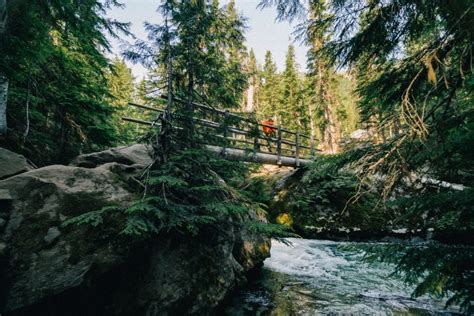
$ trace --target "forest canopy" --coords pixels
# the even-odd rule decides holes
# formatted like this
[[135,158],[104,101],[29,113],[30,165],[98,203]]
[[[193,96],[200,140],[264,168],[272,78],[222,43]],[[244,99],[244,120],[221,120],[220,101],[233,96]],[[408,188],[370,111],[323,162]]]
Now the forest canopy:
[[[221,131],[226,134],[229,113],[255,123],[270,120],[281,132],[281,126],[316,141],[320,153],[300,184],[301,191],[294,194],[293,206],[305,220],[333,205],[342,210],[329,223],[345,221],[349,218],[369,218],[399,223],[412,230],[441,233],[449,243],[471,243],[474,230],[474,117],[473,94],[474,5],[472,1],[414,0],[261,0],[259,8],[276,7],[279,20],[297,21],[296,40],[287,47],[283,68],[279,70],[271,50],[260,61],[245,39],[247,20],[239,12],[233,0],[221,5],[218,0],[156,1],[161,23],[144,22],[147,39],[135,41],[119,54],[112,52],[109,39],[130,35],[128,22],[119,22],[108,17],[108,9],[123,6],[117,0],[43,1],[0,0],[0,145],[25,156],[37,166],[70,162],[76,155],[141,141],[154,148],[154,161],[137,181],[141,198],[129,208],[116,211],[126,217],[121,232],[128,236],[148,236],[166,231],[194,236],[204,227],[216,226],[227,216],[245,217],[249,208],[262,215],[269,200],[263,193],[263,184],[249,178],[254,166],[231,162],[211,154],[202,146],[217,138],[195,126],[208,118],[200,108],[221,109],[226,116]],[[416,294],[432,293],[451,296],[449,303],[460,304],[464,311],[472,311],[473,279],[471,254],[457,251],[455,263],[439,252],[423,249],[422,255],[413,251],[400,258],[392,258],[405,270],[409,282],[416,283],[415,276],[424,275]],[[262,225],[250,220],[249,228],[278,237],[285,233],[281,226]],[[89,213],[71,222],[82,224],[109,214],[114,207]],[[305,65],[298,65],[295,55],[295,44],[309,48]],[[147,68],[147,75],[141,80],[135,78],[129,65],[138,62]],[[122,117],[131,117],[158,128],[151,129],[124,121]],[[416,267],[419,257],[430,252],[435,259]],[[132,108],[131,103],[153,108],[161,110],[153,113]],[[229,142],[221,139],[215,142],[225,149]],[[337,202],[332,193],[344,192]],[[250,144],[256,152],[259,145],[258,141]]]

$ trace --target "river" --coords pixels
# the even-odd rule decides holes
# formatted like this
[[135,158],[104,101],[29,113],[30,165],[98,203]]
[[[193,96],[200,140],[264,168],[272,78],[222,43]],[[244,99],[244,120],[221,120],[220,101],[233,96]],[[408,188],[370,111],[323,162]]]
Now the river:
[[364,250],[357,248],[362,244],[353,243],[289,238],[290,246],[277,241],[272,241],[271,258],[266,259],[262,270],[249,285],[238,291],[224,311],[225,315],[337,315],[344,314],[361,315],[455,315],[459,309],[455,308],[444,310],[445,301],[426,296],[414,299],[410,295],[413,289],[403,283],[399,277],[392,275],[393,266],[378,262],[367,263],[364,259]]

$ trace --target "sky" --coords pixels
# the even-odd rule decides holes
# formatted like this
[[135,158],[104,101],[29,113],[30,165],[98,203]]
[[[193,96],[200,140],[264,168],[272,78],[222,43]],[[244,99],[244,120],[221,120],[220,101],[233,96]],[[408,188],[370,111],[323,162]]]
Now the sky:
[[[266,50],[270,50],[279,69],[283,71],[286,52],[289,44],[294,43],[296,59],[301,71],[305,69],[306,57],[307,48],[303,46],[300,42],[295,41],[293,36],[294,26],[286,22],[279,22],[275,21],[276,13],[275,8],[257,9],[259,0],[236,0],[236,6],[240,14],[247,18],[246,44],[249,49],[253,48],[257,59],[261,65],[263,63]],[[110,11],[108,16],[116,19],[122,22],[131,22],[131,31],[137,38],[146,39],[146,34],[143,24],[146,21],[152,23],[160,23],[161,19],[156,10],[160,0],[121,0],[125,4],[125,8],[115,8]],[[120,55],[121,51],[126,43],[134,43],[132,38],[123,37],[119,40],[111,39],[113,54]],[[134,65],[129,63],[134,75],[138,79],[143,78],[146,73],[146,69],[139,65]],[[226,4],[227,0],[221,0],[222,5]]]

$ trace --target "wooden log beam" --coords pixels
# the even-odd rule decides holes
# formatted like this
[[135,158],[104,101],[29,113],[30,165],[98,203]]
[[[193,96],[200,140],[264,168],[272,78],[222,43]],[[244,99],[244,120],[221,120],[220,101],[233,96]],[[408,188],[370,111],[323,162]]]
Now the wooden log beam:
[[[251,151],[241,150],[243,149],[226,148],[210,145],[204,145],[208,150],[217,154],[222,155],[227,159],[231,160],[252,162],[264,164],[277,165],[293,167],[297,167],[295,158],[286,156],[279,156],[274,154],[260,153],[259,152],[255,153]],[[299,159],[299,167],[304,167],[311,163],[312,161],[308,159]]]
[[139,104],[131,102],[127,103],[132,106],[148,110],[156,112],[160,112],[162,113],[166,110],[148,106]]
[[157,126],[161,125],[159,123],[155,123],[148,121],[138,119],[127,117],[122,117],[122,120],[129,122],[136,123],[144,125],[153,126]]

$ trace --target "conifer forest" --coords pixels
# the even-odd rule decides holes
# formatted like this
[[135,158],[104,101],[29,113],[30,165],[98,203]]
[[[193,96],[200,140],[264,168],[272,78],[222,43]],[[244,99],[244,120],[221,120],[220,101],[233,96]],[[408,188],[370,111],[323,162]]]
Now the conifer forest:
[[474,315],[474,0],[457,0],[0,0],[0,315]]

